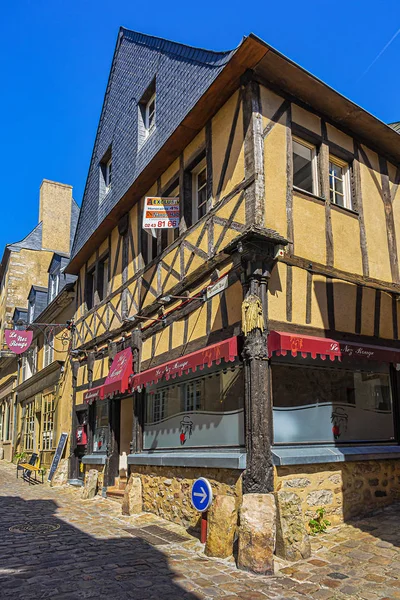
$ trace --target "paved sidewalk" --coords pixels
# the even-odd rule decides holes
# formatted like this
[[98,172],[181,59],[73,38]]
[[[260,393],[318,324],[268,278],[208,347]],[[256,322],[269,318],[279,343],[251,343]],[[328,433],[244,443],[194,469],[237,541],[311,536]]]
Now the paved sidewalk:
[[[283,565],[275,577],[258,577],[237,570],[233,562],[206,558],[199,542],[179,527],[148,514],[132,517],[122,517],[120,504],[99,497],[93,500],[81,500],[79,491],[71,488],[50,488],[46,485],[31,486],[15,478],[15,467],[2,461],[0,465],[0,600],[35,600],[50,598],[61,600],[75,600],[84,598],[154,600],[195,600],[221,598],[225,600],[262,600],[267,598],[285,600],[321,600],[355,598],[367,600],[386,599],[400,599],[400,537],[399,528],[400,508],[390,509],[373,518],[333,529],[328,534],[313,539],[313,558],[290,565]],[[9,531],[10,527],[32,528],[30,524],[52,531],[27,532]],[[174,533],[183,536],[185,541],[173,541]],[[136,528],[135,536],[125,530]]]

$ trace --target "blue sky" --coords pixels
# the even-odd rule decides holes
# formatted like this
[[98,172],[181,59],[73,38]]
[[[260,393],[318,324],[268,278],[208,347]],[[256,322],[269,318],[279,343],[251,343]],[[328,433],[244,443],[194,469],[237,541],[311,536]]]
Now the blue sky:
[[244,35],[253,32],[283,53],[385,122],[400,120],[400,79],[398,72],[400,53],[400,34],[395,38],[376,62],[369,67],[400,28],[399,0],[381,0],[379,7],[372,1],[338,0],[334,3],[319,0],[275,2],[238,2],[234,0],[204,0],[200,3],[177,0],[173,2],[125,0],[17,0],[3,4],[0,25],[0,71],[2,78],[0,90],[1,133],[3,145],[0,234],[0,246],[21,239],[37,224],[39,187],[43,177],[74,185],[74,199],[81,202],[100,111],[119,26],[209,49],[223,50],[235,47]]

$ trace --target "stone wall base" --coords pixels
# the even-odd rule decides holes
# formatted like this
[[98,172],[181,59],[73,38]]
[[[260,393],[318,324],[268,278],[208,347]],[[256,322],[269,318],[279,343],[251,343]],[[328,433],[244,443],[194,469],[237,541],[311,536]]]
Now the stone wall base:
[[300,497],[303,515],[306,523],[315,515],[316,509],[321,507],[325,509],[326,515],[333,526],[351,518],[362,516],[384,507],[400,500],[400,460],[393,460],[356,461],[352,462],[322,464],[287,466],[277,467],[275,481],[276,490],[293,491]]
[[200,523],[200,513],[192,507],[190,494],[193,483],[198,477],[205,477],[210,481],[214,495],[226,495],[235,497],[237,509],[240,505],[242,493],[241,478],[241,471],[230,469],[193,468],[185,467],[167,467],[132,465],[130,469],[131,476],[141,478],[143,497],[143,511],[152,513],[187,528],[198,528]]

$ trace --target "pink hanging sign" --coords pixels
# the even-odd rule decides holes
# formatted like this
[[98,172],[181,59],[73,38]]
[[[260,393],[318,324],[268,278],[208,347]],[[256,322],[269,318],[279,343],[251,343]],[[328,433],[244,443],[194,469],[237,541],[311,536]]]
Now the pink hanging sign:
[[33,331],[6,330],[5,331],[5,339],[10,351],[16,354],[21,354],[29,348],[32,342],[33,336]]

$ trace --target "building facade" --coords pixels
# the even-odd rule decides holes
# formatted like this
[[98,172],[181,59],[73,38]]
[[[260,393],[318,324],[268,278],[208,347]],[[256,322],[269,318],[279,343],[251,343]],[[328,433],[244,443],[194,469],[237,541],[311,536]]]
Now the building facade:
[[[15,453],[38,452],[41,448],[40,439],[44,439],[40,429],[35,428],[35,417],[39,423],[42,410],[42,397],[46,415],[44,427],[48,430],[53,426],[54,415],[50,415],[54,402],[49,400],[51,395],[61,384],[64,357],[57,356],[57,369],[51,370],[53,347],[61,354],[62,350],[48,338],[55,330],[58,337],[63,334],[55,324],[64,322],[59,318],[72,319],[74,309],[69,288],[68,302],[65,306],[65,293],[54,302],[57,295],[66,285],[73,286],[74,277],[64,273],[76,227],[79,209],[72,197],[72,186],[43,179],[40,190],[39,223],[23,241],[6,246],[1,265],[1,289],[0,304],[1,340],[2,348],[0,358],[0,448],[5,459],[11,461]],[[27,329],[33,329],[33,342],[29,349],[20,355],[13,354],[8,347],[4,335],[4,329]],[[51,454],[47,452],[41,456],[41,462],[46,465]],[[35,402],[25,410],[29,398],[35,398]],[[51,437],[51,447],[45,450],[52,450],[55,440]],[[47,378],[49,369],[52,374],[51,381]],[[48,321],[49,317],[56,319],[55,323]],[[39,389],[43,378],[43,390]]]
[[[144,509],[188,526],[197,525],[199,516],[190,504],[190,483],[200,475],[210,479],[214,492],[236,496],[239,507],[244,493],[268,494],[279,488],[289,488],[300,496],[305,521],[322,505],[333,523],[389,503],[398,497],[400,469],[398,457],[399,279],[397,240],[400,223],[395,201],[400,179],[400,147],[398,133],[324,84],[254,36],[248,36],[234,52],[212,53],[121,29],[114,56],[68,272],[78,276],[74,347],[80,356],[73,365],[75,423],[73,437],[76,441],[70,477],[96,467],[100,473],[101,488],[112,493],[130,476],[141,478]],[[143,226],[144,198],[179,197],[180,211],[179,227],[148,232]]]

